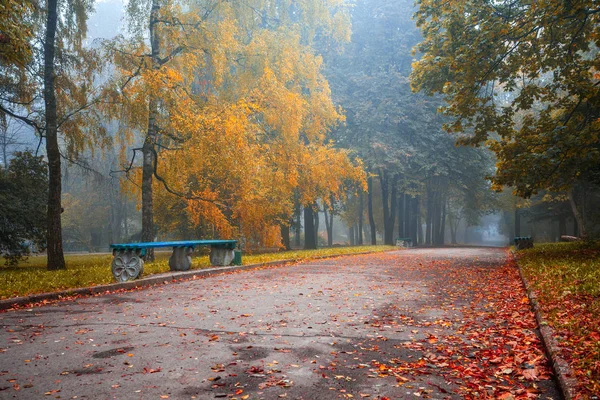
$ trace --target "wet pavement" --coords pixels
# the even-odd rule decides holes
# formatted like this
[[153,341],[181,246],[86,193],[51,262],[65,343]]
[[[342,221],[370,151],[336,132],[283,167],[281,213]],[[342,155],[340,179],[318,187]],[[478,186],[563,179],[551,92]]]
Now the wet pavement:
[[[0,399],[74,398],[83,399],[314,399],[365,398],[369,399],[499,397],[561,398],[551,378],[542,352],[538,351],[527,359],[519,352],[521,336],[528,346],[540,346],[528,314],[502,321],[490,319],[494,314],[503,315],[496,300],[489,300],[474,291],[481,279],[504,277],[508,255],[504,249],[482,248],[407,249],[385,253],[343,257],[213,276],[138,290],[118,292],[0,313]],[[522,303],[525,291],[515,294],[514,301]],[[516,336],[506,345],[499,343],[509,335]],[[486,370],[495,372],[480,377]]]

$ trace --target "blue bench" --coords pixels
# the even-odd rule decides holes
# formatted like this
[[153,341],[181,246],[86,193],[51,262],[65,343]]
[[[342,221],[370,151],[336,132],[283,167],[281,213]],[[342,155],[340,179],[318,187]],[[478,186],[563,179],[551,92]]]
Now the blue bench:
[[147,249],[154,248],[171,247],[173,252],[169,260],[169,266],[172,271],[186,271],[190,269],[191,265],[191,255],[195,247],[200,246],[210,246],[211,249],[210,256],[211,265],[220,266],[230,265],[233,260],[235,255],[234,250],[237,244],[237,240],[194,240],[192,241],[152,242],[138,243],[116,244],[109,245],[113,254],[112,271],[113,275],[117,281],[123,282],[135,279],[143,273],[143,268],[144,262],[142,258],[146,253]]
[[531,248],[533,248],[533,241],[532,237],[528,236],[524,237],[515,237],[514,240],[515,249],[517,250],[521,250]]

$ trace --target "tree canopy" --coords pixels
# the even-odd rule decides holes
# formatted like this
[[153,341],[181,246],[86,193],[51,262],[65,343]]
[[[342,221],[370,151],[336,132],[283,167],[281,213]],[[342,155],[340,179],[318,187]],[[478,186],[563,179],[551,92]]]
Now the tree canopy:
[[597,167],[600,160],[600,60],[597,53],[600,42],[600,10],[595,2],[589,0],[572,2],[550,1],[544,2],[512,1],[486,2],[468,0],[447,2],[432,0],[419,0],[416,18],[425,38],[416,48],[423,56],[413,64],[412,87],[430,94],[442,93],[448,104],[441,110],[453,119],[445,126],[448,131],[461,134],[460,144],[487,144],[497,155],[497,169],[492,179],[497,189],[505,185],[512,186],[517,194],[527,198],[541,189],[566,191],[582,180],[600,181]]

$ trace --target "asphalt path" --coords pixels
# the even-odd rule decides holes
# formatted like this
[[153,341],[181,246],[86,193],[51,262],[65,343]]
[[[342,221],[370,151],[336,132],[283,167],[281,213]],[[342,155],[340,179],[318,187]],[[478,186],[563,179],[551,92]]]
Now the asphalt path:
[[[460,355],[451,355],[436,344],[437,339],[467,337],[469,332],[462,328],[467,308],[471,311],[481,308],[482,324],[486,323],[483,314],[495,312],[468,293],[450,297],[444,290],[445,276],[469,276],[469,269],[494,272],[506,264],[507,254],[504,249],[482,248],[408,249],[378,254],[350,256],[276,267],[270,267],[161,285],[149,288],[105,294],[0,313],[0,399],[167,399],[332,399],[465,398],[471,393],[456,372],[449,369],[463,359]],[[552,380],[540,372],[541,378],[534,383],[529,397],[559,399],[560,395]],[[479,389],[497,393],[500,377],[490,376]],[[524,382],[523,376],[515,377],[515,383]]]

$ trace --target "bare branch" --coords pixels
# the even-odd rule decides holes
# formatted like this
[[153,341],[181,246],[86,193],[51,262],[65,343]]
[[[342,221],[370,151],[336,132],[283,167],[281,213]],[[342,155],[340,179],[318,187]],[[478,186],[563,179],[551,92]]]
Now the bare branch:
[[164,188],[170,193],[181,198],[188,200],[197,200],[205,202],[214,204],[223,208],[229,208],[225,204],[218,202],[214,200],[205,198],[198,196],[191,196],[177,191],[171,188],[167,183],[165,179],[158,174],[157,169],[157,165],[158,155],[155,149],[153,147],[152,150],[154,157],[153,174],[158,181],[162,183]]
[[16,114],[10,110],[6,108],[1,104],[0,105],[0,112],[2,112],[10,116],[11,117],[21,121],[28,125],[32,127],[41,134],[43,130],[36,122],[26,117]]

